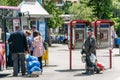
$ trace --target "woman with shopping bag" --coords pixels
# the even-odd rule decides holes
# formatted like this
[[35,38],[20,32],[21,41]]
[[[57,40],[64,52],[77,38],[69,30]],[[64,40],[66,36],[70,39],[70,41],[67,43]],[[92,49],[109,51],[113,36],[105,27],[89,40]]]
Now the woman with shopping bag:
[[36,31],[34,32],[33,33],[33,37],[34,37],[33,41],[33,45],[34,49],[33,52],[33,56],[39,57],[38,58],[38,59],[40,63],[40,69],[43,70],[42,63],[42,56],[45,52],[45,50],[43,44],[44,41],[40,33]]

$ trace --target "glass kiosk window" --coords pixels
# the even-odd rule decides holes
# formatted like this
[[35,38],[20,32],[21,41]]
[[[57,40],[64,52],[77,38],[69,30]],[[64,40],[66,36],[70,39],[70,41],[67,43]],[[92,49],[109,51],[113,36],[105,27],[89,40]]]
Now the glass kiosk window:
[[84,31],[85,25],[83,24],[76,24],[75,33],[75,39],[81,41],[85,40],[84,39]]
[[100,40],[103,41],[108,41],[108,30],[110,25],[108,24],[101,24],[100,27]]

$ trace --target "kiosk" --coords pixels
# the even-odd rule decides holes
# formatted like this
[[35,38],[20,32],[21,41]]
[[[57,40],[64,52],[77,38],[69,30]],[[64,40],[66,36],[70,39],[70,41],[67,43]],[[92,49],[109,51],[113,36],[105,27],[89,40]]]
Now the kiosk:
[[97,20],[92,23],[92,24],[94,27],[94,34],[96,38],[97,43],[99,48],[103,48],[112,47],[113,48],[114,43],[114,39],[116,36],[116,34],[114,28],[114,22],[110,20]]
[[[72,44],[73,46],[72,47],[76,49],[79,48],[81,48],[83,44],[83,43],[87,36],[86,32],[88,27],[90,27],[90,22],[85,20],[72,20],[72,22],[73,22],[71,26],[72,26]],[[70,40],[70,37],[69,39],[70,35],[70,27],[68,27],[68,40]]]

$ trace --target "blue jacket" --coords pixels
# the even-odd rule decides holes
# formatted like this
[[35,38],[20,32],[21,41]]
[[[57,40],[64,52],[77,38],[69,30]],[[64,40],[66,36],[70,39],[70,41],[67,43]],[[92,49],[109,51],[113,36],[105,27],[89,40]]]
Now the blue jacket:
[[25,34],[21,31],[17,31],[12,33],[11,34],[8,40],[8,41],[10,45],[9,46],[11,53],[25,53],[23,52],[27,51],[27,40]]

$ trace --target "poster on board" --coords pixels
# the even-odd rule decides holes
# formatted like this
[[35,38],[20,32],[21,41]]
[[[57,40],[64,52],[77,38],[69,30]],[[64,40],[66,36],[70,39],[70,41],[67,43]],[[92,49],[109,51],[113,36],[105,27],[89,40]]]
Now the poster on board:
[[20,26],[20,20],[18,19],[13,19],[13,31],[15,31],[15,26]]
[[41,33],[43,39],[45,40],[45,33],[46,35],[45,30],[45,22],[40,22],[39,27],[40,25],[39,30],[40,34]]

